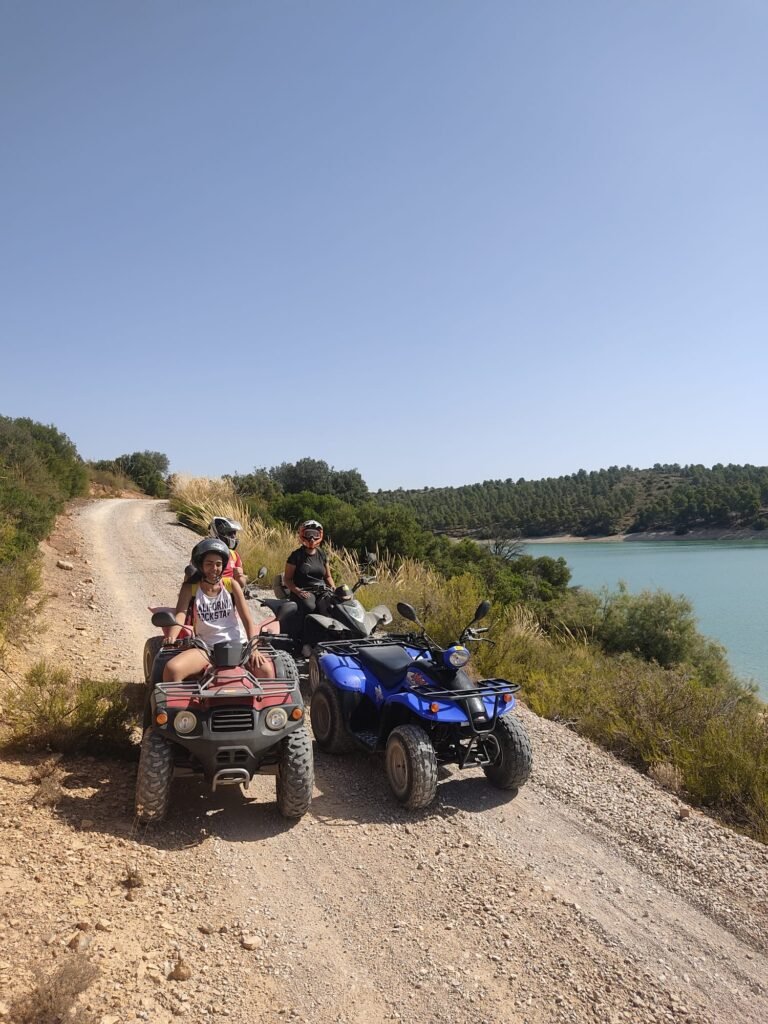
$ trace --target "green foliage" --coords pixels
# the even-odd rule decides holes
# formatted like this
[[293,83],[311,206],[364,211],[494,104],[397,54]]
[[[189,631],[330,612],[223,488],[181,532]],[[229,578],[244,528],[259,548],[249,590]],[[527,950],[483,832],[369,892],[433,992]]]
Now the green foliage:
[[717,465],[710,469],[700,466],[658,465],[643,471],[626,466],[591,472],[581,470],[569,476],[532,481],[494,480],[456,488],[432,488],[378,492],[374,498],[383,505],[404,505],[413,511],[422,527],[439,531],[473,533],[490,538],[512,532],[531,537],[569,533],[580,536],[601,536],[649,530],[687,530],[704,527],[750,526],[762,520],[765,524],[768,510],[768,467]]
[[56,516],[67,499],[84,492],[87,482],[87,472],[72,442],[54,427],[40,424],[26,418],[14,419],[0,416],[0,572],[3,582],[0,598],[0,645],[9,637],[18,638],[29,616],[28,600],[38,586],[37,545],[51,530]]
[[336,470],[324,461],[306,457],[294,463],[285,462],[269,469],[257,467],[252,474],[230,477],[240,495],[255,494],[271,502],[280,494],[299,494],[305,492],[334,496],[348,503],[355,504],[368,500],[369,494],[367,486],[358,470]]
[[126,476],[148,495],[155,497],[165,497],[167,493],[167,478],[169,463],[167,455],[159,452],[144,451],[122,455],[113,460],[103,460],[92,463],[93,470]]
[[72,680],[69,673],[40,660],[29,670],[21,683],[14,684],[10,689],[5,710],[5,723],[10,730],[6,746],[35,750],[49,749],[65,753],[84,751],[94,754],[108,754],[124,752],[130,747],[130,730],[134,722],[134,711],[126,695],[124,686],[116,681]]

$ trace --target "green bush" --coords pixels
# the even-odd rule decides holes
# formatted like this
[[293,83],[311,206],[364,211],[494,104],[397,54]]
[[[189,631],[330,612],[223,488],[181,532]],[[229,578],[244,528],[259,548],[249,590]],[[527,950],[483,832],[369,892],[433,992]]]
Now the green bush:
[[12,685],[6,701],[5,720],[8,732],[4,742],[7,747],[40,750],[48,749],[64,753],[83,752],[94,754],[116,754],[126,752],[130,747],[130,732],[136,720],[136,711],[127,697],[125,687],[115,680],[99,681],[87,679],[74,682],[67,671],[55,668],[41,660],[27,672],[22,682]]

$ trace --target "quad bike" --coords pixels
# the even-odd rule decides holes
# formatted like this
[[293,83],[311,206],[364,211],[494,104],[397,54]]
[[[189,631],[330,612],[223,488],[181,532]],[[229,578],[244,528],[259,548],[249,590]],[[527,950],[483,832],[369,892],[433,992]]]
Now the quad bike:
[[[171,644],[166,638],[151,665],[136,790],[136,814],[143,823],[163,820],[169,807],[172,778],[202,774],[214,790],[223,785],[248,785],[255,774],[275,774],[278,810],[287,818],[299,819],[306,813],[311,800],[314,777],[312,750],[296,665],[287,653],[273,649],[261,636],[243,644],[238,641],[218,642],[211,650],[199,637],[187,636]],[[175,682],[162,682],[163,667],[179,650],[194,646],[205,653],[210,662],[201,677]],[[270,657],[274,670],[257,678],[246,666],[254,649]],[[152,623],[166,631],[177,623],[168,610],[153,613]]]
[[[308,676],[310,691],[314,692],[320,680],[316,651],[317,645],[326,641],[367,638],[375,634],[378,629],[392,622],[392,614],[385,605],[377,605],[368,612],[354,595],[359,588],[376,582],[376,575],[366,575],[361,565],[360,576],[352,587],[323,588],[317,595],[318,611],[302,617],[297,605],[285,587],[282,574],[276,577],[274,583],[275,599],[259,599],[260,604],[272,611],[273,617],[260,624],[261,632],[269,635],[274,646],[288,650]],[[376,561],[376,555],[369,553],[366,560],[367,567],[372,567]],[[246,596],[253,596],[253,591],[246,587]]]
[[[530,742],[521,721],[511,714],[519,685],[497,678],[473,682],[463,668],[470,659],[469,642],[492,642],[479,635],[487,630],[474,626],[490,610],[490,603],[483,601],[455,644],[443,649],[427,635],[424,629],[415,634],[321,643],[317,649],[319,683],[312,696],[311,723],[318,747],[334,754],[356,749],[385,752],[385,765],[390,786],[398,800],[410,809],[425,807],[435,798],[439,765],[456,764],[462,769],[480,766],[491,784],[514,795],[530,776],[532,758]],[[421,626],[412,606],[398,602],[399,615]]]

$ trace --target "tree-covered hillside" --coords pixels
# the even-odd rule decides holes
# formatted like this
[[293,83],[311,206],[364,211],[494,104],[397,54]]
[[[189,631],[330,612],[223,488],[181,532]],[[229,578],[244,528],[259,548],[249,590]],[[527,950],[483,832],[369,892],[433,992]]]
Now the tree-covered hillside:
[[768,526],[768,467],[716,465],[711,468],[700,466],[656,465],[651,470],[617,467],[536,481],[493,480],[465,486],[414,490],[379,491],[374,497],[382,506],[401,505],[412,510],[423,527],[436,531],[460,534],[471,532],[489,536],[515,534],[534,537],[568,533],[580,536],[599,536],[651,530],[673,530],[682,534],[693,528],[749,526],[760,530]]

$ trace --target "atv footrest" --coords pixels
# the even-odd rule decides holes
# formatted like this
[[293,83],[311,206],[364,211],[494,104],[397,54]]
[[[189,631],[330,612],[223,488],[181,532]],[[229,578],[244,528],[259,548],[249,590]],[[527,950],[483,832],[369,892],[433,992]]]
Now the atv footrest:
[[351,734],[354,739],[368,750],[374,750],[378,747],[379,737],[377,732],[370,730],[365,730],[361,731],[353,731]]

